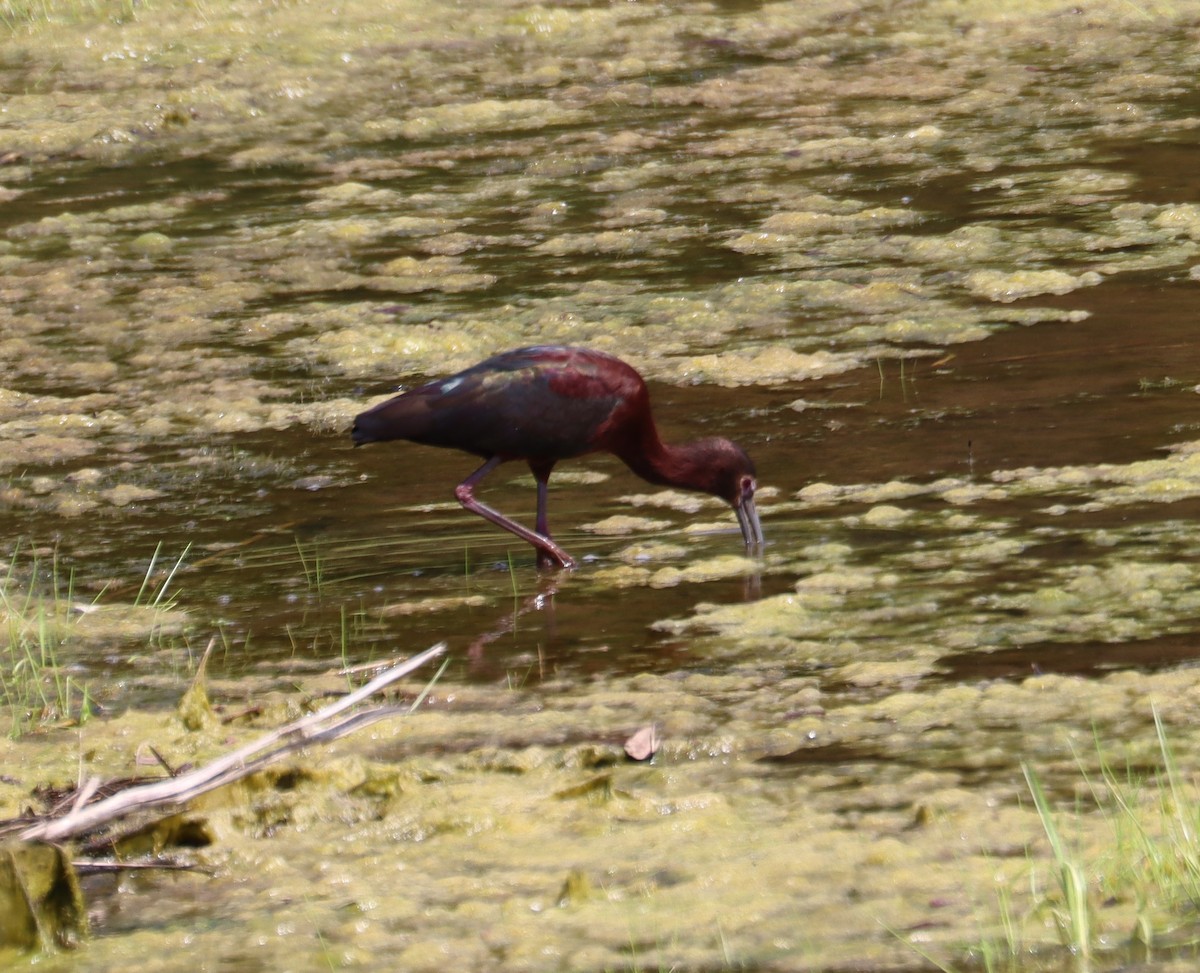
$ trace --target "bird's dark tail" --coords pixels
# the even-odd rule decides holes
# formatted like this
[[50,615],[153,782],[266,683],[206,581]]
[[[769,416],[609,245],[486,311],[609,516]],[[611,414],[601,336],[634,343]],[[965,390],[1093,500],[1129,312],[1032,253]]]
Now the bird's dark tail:
[[368,424],[363,422],[363,416],[359,415],[355,420],[351,431],[351,435],[353,442],[356,447],[375,441],[376,437],[371,434],[368,429]]
[[429,424],[430,412],[426,396],[409,392],[386,401],[356,416],[351,433],[355,445],[399,439],[419,440]]
[[355,446],[359,446],[369,443],[398,438],[394,432],[395,423],[389,423],[385,417],[380,415],[380,410],[376,408],[360,414],[356,417],[351,431],[351,435]]

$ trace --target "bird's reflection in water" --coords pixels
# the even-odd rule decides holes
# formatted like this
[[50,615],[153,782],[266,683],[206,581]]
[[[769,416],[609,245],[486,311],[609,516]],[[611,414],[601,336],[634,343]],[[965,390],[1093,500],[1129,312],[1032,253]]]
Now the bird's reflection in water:
[[745,576],[743,586],[743,600],[747,602],[759,601],[762,597],[762,576],[761,571],[757,570]]
[[[538,590],[525,598],[513,609],[505,613],[494,627],[476,636],[469,645],[468,656],[474,666],[480,664],[484,658],[486,647],[500,638],[515,633],[521,618],[535,612],[543,613],[545,634],[552,639],[556,636],[555,611],[555,599],[562,585],[558,577],[539,574]],[[752,602],[762,599],[762,575],[759,569],[744,576],[742,593],[743,601]]]
[[474,665],[482,661],[485,648],[497,639],[515,632],[521,618],[532,612],[544,612],[546,633],[553,639],[555,633],[555,611],[554,598],[559,589],[559,582],[552,577],[539,576],[539,590],[521,601],[516,608],[506,613],[495,627],[479,635],[470,644],[467,655]]

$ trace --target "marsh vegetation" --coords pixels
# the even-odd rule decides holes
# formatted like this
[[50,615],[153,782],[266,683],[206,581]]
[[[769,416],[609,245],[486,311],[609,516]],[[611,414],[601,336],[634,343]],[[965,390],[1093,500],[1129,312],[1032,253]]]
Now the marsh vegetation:
[[[176,765],[211,757],[360,677],[343,671],[448,642],[452,663],[414,715],[198,805],[215,840],[197,853],[207,871],[98,882],[93,937],[74,953],[12,960],[15,968],[193,970],[200,955],[224,969],[466,969],[1093,969],[1192,962],[1195,905],[1200,469],[1200,348],[1190,335],[1200,269],[1196,3],[645,3],[233,2],[0,4],[0,295],[0,525],[3,531],[0,801],[15,814],[37,784],[128,773],[147,742]],[[573,574],[538,575],[531,553],[464,515],[450,494],[473,460],[416,446],[352,451],[351,417],[398,388],[538,340],[591,345],[621,355],[647,376],[665,437],[730,434],[756,457],[767,549],[761,562],[730,554],[736,527],[722,504],[646,488],[612,459],[597,456],[555,473],[555,534],[582,563]],[[211,639],[212,721],[189,727],[176,708]],[[505,511],[533,510],[532,480],[516,468],[488,484]],[[651,724],[663,743],[652,764],[627,763],[621,742]]]

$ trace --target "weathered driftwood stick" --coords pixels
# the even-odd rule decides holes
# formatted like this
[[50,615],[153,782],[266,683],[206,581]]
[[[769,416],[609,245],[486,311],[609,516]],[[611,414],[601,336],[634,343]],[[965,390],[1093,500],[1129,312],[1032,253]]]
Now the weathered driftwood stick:
[[[376,709],[352,715],[329,726],[325,725],[335,716],[445,652],[446,643],[439,643],[414,657],[382,673],[363,686],[316,712],[269,733],[259,739],[208,764],[182,775],[130,788],[88,806],[75,806],[65,817],[39,822],[19,833],[18,838],[25,841],[59,841],[93,829],[132,811],[180,803],[255,772],[281,756],[311,743],[332,740],[399,711],[393,707]],[[282,739],[285,743],[266,753]],[[86,782],[81,790],[89,790]]]
[[[106,799],[104,803],[112,803],[118,813],[166,804],[182,804],[202,794],[253,774],[275,762],[281,757],[315,743],[327,743],[386,718],[406,712],[408,708],[396,707],[377,707],[350,715],[330,726],[291,738],[275,748],[237,766],[229,766],[212,776],[208,767],[174,778],[128,789]],[[177,790],[165,797],[158,797],[149,802],[145,799],[146,788],[159,786],[175,782]],[[117,799],[126,795],[130,800],[130,807],[123,809]],[[201,772],[200,779],[191,779]],[[69,818],[58,819],[66,822]]]

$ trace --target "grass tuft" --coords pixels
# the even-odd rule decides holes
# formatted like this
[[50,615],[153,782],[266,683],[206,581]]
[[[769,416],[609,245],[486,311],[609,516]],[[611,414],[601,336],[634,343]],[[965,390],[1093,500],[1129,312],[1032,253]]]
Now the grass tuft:
[[[102,611],[107,613],[120,606],[102,606],[98,603],[104,592],[87,602],[76,595],[74,571],[63,571],[56,553],[47,565],[37,553],[26,554],[18,544],[7,564],[0,567],[0,711],[8,714],[7,734],[14,739],[43,727],[86,721],[94,711],[89,687],[72,672],[72,663],[88,640],[123,637],[104,633],[83,620]],[[186,549],[160,582],[154,576],[161,554],[161,544],[152,557],[133,605],[122,606],[137,617],[150,642],[159,637],[165,616],[175,608],[171,584],[186,558]]]
[[1086,967],[1090,964],[1092,952],[1093,911],[1090,902],[1086,868],[1069,848],[1063,838],[1038,777],[1028,765],[1022,767],[1040,820],[1051,846],[1061,900],[1057,903],[1047,900],[1064,946]]
[[36,27],[44,25],[65,25],[106,21],[117,25],[136,20],[140,12],[151,8],[147,0],[119,0],[113,3],[102,0],[0,0],[0,24],[14,32],[23,27]]
[[[1160,713],[1152,708],[1157,765],[1147,769],[1144,761],[1115,765],[1097,738],[1095,745],[1100,773],[1089,773],[1087,755],[1075,754],[1086,787],[1083,800],[1071,806],[1053,807],[1037,772],[1028,764],[1021,765],[1036,815],[1049,845],[1049,857],[1037,856],[1031,848],[1020,882],[997,881],[995,914],[982,923],[997,932],[964,948],[966,967],[993,973],[1021,973],[1032,968],[1086,971],[1116,968],[1134,958],[1194,957],[1200,938],[1200,785],[1181,771]],[[960,968],[932,954],[899,933],[892,933],[942,973],[955,973]],[[1057,931],[1060,950],[1040,938],[1048,918]],[[1068,842],[1066,833],[1079,836]]]
[[[60,666],[58,654],[71,624],[74,581],[73,571],[62,577],[56,556],[52,559],[47,592],[39,595],[32,584],[22,585],[18,568],[20,549],[14,552],[0,581],[0,621],[4,639],[0,646],[0,705],[10,715],[9,736],[18,737],[41,725],[76,719],[82,723],[91,715],[88,690]],[[42,574],[40,560],[34,557],[32,568],[33,577]]]

